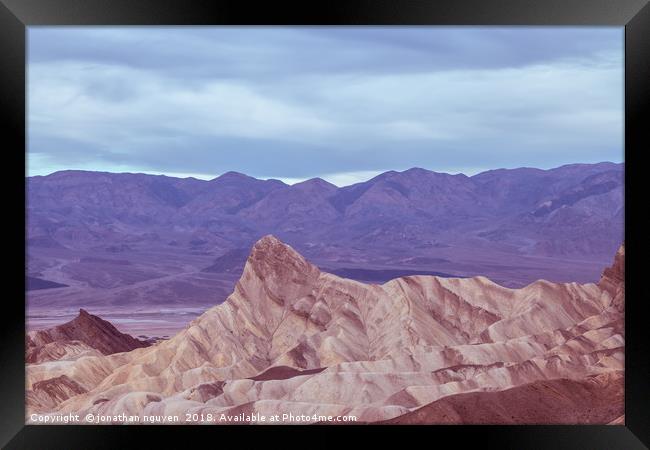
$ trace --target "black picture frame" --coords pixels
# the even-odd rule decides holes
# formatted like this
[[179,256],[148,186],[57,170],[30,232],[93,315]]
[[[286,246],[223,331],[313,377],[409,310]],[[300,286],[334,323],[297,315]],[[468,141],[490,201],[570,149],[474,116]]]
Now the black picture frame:
[[327,429],[325,445],[337,445],[328,433],[333,427],[224,427],[96,426],[84,425],[50,426],[24,424],[25,264],[25,160],[26,130],[25,73],[26,27],[36,25],[448,25],[583,25],[625,27],[625,133],[626,273],[625,426],[428,426],[409,427],[349,426],[338,428],[382,439],[389,432],[410,440],[415,431],[432,445],[452,440],[454,444],[472,442],[497,448],[637,449],[650,447],[650,354],[647,347],[649,326],[643,310],[650,297],[644,283],[644,256],[648,255],[647,206],[641,193],[645,166],[641,163],[644,151],[650,150],[646,123],[641,118],[650,116],[650,7],[647,0],[391,0],[342,0],[318,3],[304,2],[195,1],[191,3],[178,0],[0,0],[0,113],[4,140],[8,142],[3,153],[4,170],[2,177],[4,199],[10,206],[3,221],[10,252],[5,255],[5,283],[0,347],[1,359],[0,445],[4,448],[124,448],[143,438],[152,447],[191,445],[203,437],[216,444],[227,444],[218,437],[241,430],[248,437],[260,433],[269,437],[311,446],[320,443],[314,433]]

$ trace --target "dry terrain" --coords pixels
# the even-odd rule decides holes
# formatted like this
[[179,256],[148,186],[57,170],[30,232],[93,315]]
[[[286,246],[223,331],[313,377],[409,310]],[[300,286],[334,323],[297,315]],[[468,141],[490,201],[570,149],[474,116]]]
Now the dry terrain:
[[604,271],[599,283],[556,283],[540,280],[518,289],[505,288],[484,277],[450,278],[422,275],[402,277],[382,284],[367,284],[322,272],[292,248],[272,236],[265,236],[254,245],[234,290],[225,302],[210,308],[174,336],[145,347],[114,353],[92,349],[93,342],[75,344],[90,347],[65,349],[58,360],[52,360],[55,352],[46,352],[44,358],[34,357],[27,367],[27,422],[33,412],[52,416],[70,413],[110,415],[179,415],[183,422],[187,414],[213,418],[216,424],[221,414],[252,419],[277,414],[309,415],[353,415],[362,423],[623,423],[624,323],[624,248],[619,248],[612,266]]

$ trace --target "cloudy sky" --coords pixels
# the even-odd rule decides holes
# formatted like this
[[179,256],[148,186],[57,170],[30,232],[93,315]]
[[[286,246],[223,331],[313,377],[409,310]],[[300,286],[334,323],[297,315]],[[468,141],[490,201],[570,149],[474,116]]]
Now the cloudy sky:
[[319,176],[341,186],[366,179],[384,171],[421,167],[437,171],[472,174],[492,168],[529,166],[547,168],[575,162],[623,161],[623,28],[509,27],[297,27],[293,28],[239,27],[29,27],[28,36],[28,175],[42,175],[65,169],[155,173],[211,179],[231,169],[261,178],[277,178],[292,182]]

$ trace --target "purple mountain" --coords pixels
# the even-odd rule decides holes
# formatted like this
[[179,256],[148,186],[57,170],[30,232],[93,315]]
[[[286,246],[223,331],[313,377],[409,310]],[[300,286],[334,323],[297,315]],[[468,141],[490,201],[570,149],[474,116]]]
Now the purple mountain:
[[556,281],[594,282],[624,239],[623,163],[572,164],[549,170],[526,168],[493,170],[472,176],[444,174],[417,168],[383,173],[365,182],[339,188],[319,178],[289,186],[277,180],[261,180],[231,171],[210,181],[138,174],[67,171],[27,178],[28,250],[28,276],[66,286],[34,291],[34,305],[88,300],[87,288],[94,289],[91,301],[101,304],[152,303],[212,304],[233,287],[251,245],[263,235],[274,234],[326,269],[366,281],[379,282],[409,273],[433,273],[460,276],[484,275],[507,286],[520,286],[541,278]]

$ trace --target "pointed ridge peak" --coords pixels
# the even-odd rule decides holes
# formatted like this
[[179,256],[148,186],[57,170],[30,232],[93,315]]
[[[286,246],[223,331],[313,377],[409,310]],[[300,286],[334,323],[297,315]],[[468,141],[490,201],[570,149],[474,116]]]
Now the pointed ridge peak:
[[103,322],[110,323],[105,321],[99,317],[91,314],[83,308],[80,308],[78,316],[70,321],[69,323],[74,323],[79,324],[83,322],[84,326],[92,324],[93,327],[100,323],[105,323]]
[[614,257],[614,260],[612,265],[609,269],[612,271],[619,273],[624,274],[625,246],[623,242],[617,251]]
[[307,187],[311,186],[324,187],[330,189],[337,189],[337,186],[319,177],[316,177],[294,184],[293,187]]
[[278,238],[271,234],[268,234],[259,239],[253,246],[252,253],[261,252],[276,252],[280,250],[290,250],[297,254],[291,247],[278,239]]
[[398,173],[401,174],[415,176],[427,176],[446,177],[450,177],[469,178],[463,173],[452,173],[441,171],[440,172],[419,167],[413,167]]
[[220,181],[227,180],[247,180],[254,179],[254,178],[242,173],[234,171],[228,171],[217,177],[212,180],[213,181],[222,180]]
[[289,186],[285,182],[279,179],[273,178],[266,178],[268,179],[263,179],[260,181],[264,181],[267,183],[276,185],[281,186]]
[[237,183],[237,182],[266,184],[269,185],[285,186],[287,184],[280,180],[271,178],[267,179],[263,178],[257,178],[253,176],[238,172],[234,171],[228,171],[217,177],[209,181],[214,182],[232,182]]
[[106,355],[114,353],[127,351],[151,345],[149,342],[141,341],[127,334],[121,332],[111,323],[80,308],[78,316],[69,321],[51,328],[36,331],[29,335],[36,339],[35,345],[44,345],[50,342],[80,341]]
[[604,270],[598,284],[602,288],[614,294],[619,288],[624,288],[625,274],[625,253],[624,242],[619,248],[615,255],[612,265],[604,269]]
[[403,171],[402,173],[409,174],[422,174],[437,173],[423,168],[417,167],[413,167]]
[[397,175],[401,173],[394,170],[390,170],[379,174],[364,182],[358,183],[356,184],[374,183],[391,177]]
[[605,269],[604,275],[618,274],[622,280],[624,273],[624,267],[625,251],[624,242],[619,248],[616,253],[614,257],[613,262],[611,266]]
[[413,167],[398,173],[402,178],[407,177],[413,180],[421,180],[428,179],[436,177],[441,177],[452,176],[449,174],[441,172],[437,172],[430,170],[418,167]]
[[319,177],[314,177],[298,183],[295,184],[331,184]]
[[249,266],[257,273],[262,276],[270,274],[282,275],[291,272],[310,273],[318,270],[301,255],[289,245],[281,241],[276,237],[270,234],[264,236],[257,241],[254,245],[247,261],[247,266]]
[[[272,235],[265,235],[255,243],[245,265],[243,273],[236,286],[236,290],[244,299],[253,303],[256,308],[262,301],[270,300],[276,304],[284,307],[290,305],[292,300],[300,298],[311,292],[313,284],[320,276],[320,270],[310,263],[292,248]],[[264,293],[259,293],[261,288]]]
[[259,244],[275,244],[277,243],[285,245],[278,238],[271,234],[267,234],[262,237],[256,242],[255,247]]

